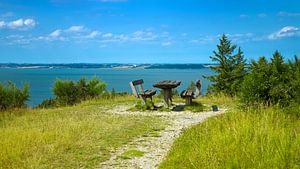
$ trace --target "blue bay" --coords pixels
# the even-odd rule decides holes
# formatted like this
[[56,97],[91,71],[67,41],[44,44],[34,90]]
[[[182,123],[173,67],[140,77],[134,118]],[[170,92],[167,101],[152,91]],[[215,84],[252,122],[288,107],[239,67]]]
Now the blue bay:
[[95,76],[99,77],[103,81],[107,83],[107,88],[110,92],[114,88],[118,92],[131,92],[129,84],[130,81],[138,79],[144,79],[144,88],[147,89],[153,88],[152,85],[157,82],[161,80],[180,80],[182,81],[181,85],[177,88],[178,91],[182,91],[189,85],[191,81],[194,81],[198,79],[202,80],[203,87],[202,89],[202,93],[205,93],[210,82],[203,78],[203,76],[211,75],[215,72],[208,68],[198,69],[114,69],[110,68],[106,69],[74,69],[76,68],[42,69],[43,68],[34,69],[0,68],[0,82],[6,82],[9,80],[19,85],[26,83],[26,82],[30,84],[30,100],[28,103],[31,107],[39,104],[45,99],[53,97],[52,88],[53,84],[56,79],[60,79],[77,80],[82,77],[91,78]]

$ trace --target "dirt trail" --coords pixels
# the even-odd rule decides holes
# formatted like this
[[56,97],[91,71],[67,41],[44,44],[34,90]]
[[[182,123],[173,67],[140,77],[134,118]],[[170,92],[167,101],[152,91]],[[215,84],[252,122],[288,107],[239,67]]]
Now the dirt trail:
[[[120,106],[113,109],[110,113],[121,115],[126,115],[159,116],[169,121],[167,127],[163,130],[157,132],[157,135],[153,136],[149,136],[141,137],[135,139],[130,143],[117,149],[109,160],[104,162],[99,165],[99,168],[106,168],[110,169],[121,168],[137,168],[150,169],[157,168],[159,164],[163,161],[163,159],[167,154],[171,147],[174,141],[180,134],[185,128],[191,127],[191,126],[202,122],[208,118],[225,112],[225,110],[221,110],[216,112],[208,111],[210,112],[193,113],[188,111],[174,112],[131,112],[127,111],[128,107],[124,106]],[[140,150],[146,153],[141,157],[134,157],[130,159],[123,159],[118,157],[128,150]]]

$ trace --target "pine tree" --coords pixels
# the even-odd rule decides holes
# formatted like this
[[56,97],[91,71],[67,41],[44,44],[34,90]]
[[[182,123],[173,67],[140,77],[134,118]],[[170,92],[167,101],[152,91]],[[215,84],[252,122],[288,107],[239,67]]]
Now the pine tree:
[[213,62],[217,62],[218,65],[210,68],[216,71],[217,75],[213,76],[208,76],[207,78],[211,81],[215,83],[210,87],[210,92],[222,92],[226,94],[233,95],[234,95],[239,91],[240,85],[246,73],[245,67],[246,61],[244,58],[241,48],[238,48],[237,53],[233,54],[235,51],[237,47],[236,45],[232,45],[230,40],[223,34],[221,38],[220,37],[220,42],[217,46],[218,51],[213,51],[214,56],[210,56]]

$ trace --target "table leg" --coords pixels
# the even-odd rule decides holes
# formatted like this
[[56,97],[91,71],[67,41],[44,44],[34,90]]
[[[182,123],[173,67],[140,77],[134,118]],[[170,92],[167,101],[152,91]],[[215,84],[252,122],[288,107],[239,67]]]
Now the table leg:
[[172,105],[172,89],[170,89],[169,94],[170,105]]
[[165,89],[164,92],[164,105],[165,107],[169,107],[169,103],[171,92],[171,90],[169,89]]

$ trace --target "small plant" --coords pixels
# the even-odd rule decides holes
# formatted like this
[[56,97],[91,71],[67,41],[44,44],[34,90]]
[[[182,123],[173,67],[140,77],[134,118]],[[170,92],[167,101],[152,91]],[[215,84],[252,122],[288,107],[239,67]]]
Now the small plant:
[[77,90],[76,84],[72,81],[68,80],[57,80],[54,85],[53,90],[54,93],[59,104],[64,105],[72,105],[79,102],[80,100],[80,90]]
[[202,112],[206,109],[207,109],[203,104],[196,102],[192,102],[192,104],[190,105],[186,105],[184,108],[184,110],[188,110],[194,112]]
[[73,105],[80,102],[80,101],[97,97],[102,95],[106,93],[106,84],[102,82],[96,77],[95,77],[88,81],[84,78],[82,78],[77,82],[69,80],[57,80],[54,85],[53,88],[54,95],[56,96],[57,103],[60,105]]
[[58,107],[58,105],[57,100],[50,98],[51,99],[47,99],[45,100],[37,106],[35,107],[38,108],[53,108]]
[[153,110],[154,109],[154,105],[153,102],[146,100],[146,103],[144,103],[140,100],[136,103],[135,108],[137,110],[144,111],[149,110]]
[[126,159],[131,159],[133,157],[142,157],[145,153],[145,152],[138,150],[129,150],[125,152],[120,156],[119,157],[119,158]]
[[9,109],[26,107],[26,101],[30,100],[29,99],[29,86],[30,85],[26,84],[21,88],[18,88],[15,84],[9,81],[7,85],[3,84],[0,83],[0,111],[3,111]]

